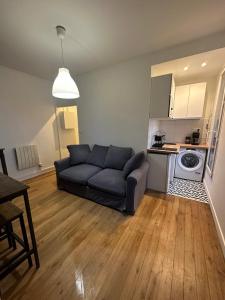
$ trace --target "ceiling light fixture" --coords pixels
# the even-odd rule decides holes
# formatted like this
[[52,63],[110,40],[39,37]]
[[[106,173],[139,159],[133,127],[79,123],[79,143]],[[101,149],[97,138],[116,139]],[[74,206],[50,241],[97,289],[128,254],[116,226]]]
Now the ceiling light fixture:
[[189,66],[185,66],[184,69],[184,71],[187,71],[189,68]]
[[201,64],[201,67],[205,67],[207,64],[208,63],[204,62]]
[[63,40],[65,36],[66,30],[63,26],[62,26],[57,25],[56,28],[57,35],[60,40],[61,46],[61,51],[62,67],[59,68],[57,77],[55,78],[52,89],[52,95],[57,98],[66,99],[73,99],[78,98],[80,97],[78,88],[75,82],[71,76],[69,71],[65,66],[64,60],[63,45]]

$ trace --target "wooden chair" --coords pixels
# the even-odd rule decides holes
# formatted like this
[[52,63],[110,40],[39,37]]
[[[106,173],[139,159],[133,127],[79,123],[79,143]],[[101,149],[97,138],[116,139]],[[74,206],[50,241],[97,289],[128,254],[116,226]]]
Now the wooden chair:
[[[5,203],[0,205],[0,229],[2,233],[1,240],[7,238],[10,249],[12,246],[15,251],[16,247],[16,241],[22,246],[22,249],[9,259],[0,266],[0,280],[10,273],[13,270],[25,260],[27,259],[30,267],[32,266],[31,252],[29,246],[26,230],[25,223],[24,225],[23,211],[16,206],[10,202]],[[22,240],[13,230],[12,225],[15,220],[19,220],[22,234]]]

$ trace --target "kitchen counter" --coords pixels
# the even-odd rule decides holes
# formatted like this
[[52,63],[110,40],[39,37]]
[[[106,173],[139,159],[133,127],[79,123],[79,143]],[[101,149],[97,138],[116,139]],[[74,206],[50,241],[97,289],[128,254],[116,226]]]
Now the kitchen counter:
[[148,151],[146,152],[150,153],[165,154],[165,155],[172,154],[179,154],[179,149],[175,149],[174,147],[174,149],[162,148],[150,148],[146,150]]
[[154,147],[147,149],[148,154],[149,153],[166,154],[179,154],[180,150],[180,148],[195,149],[208,149],[208,145],[206,144],[201,144],[197,145],[187,144],[178,143],[174,145],[168,144],[164,144],[162,148],[152,148]]
[[206,144],[193,145],[191,144],[176,144],[180,146],[180,148],[190,148],[194,149],[192,148],[197,149],[207,149],[210,147]]

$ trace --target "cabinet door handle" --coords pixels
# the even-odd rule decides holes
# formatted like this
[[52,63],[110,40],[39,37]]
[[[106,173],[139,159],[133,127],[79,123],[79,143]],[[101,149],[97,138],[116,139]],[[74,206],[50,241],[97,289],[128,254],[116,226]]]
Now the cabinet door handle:
[[172,108],[171,106],[170,111],[169,117],[172,119],[173,119],[173,106]]

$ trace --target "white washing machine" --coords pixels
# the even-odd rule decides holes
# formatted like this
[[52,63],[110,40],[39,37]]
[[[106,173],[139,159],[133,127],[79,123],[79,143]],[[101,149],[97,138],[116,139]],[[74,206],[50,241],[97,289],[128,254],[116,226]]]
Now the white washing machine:
[[206,150],[202,149],[189,149],[183,148],[177,156],[176,160],[175,173],[175,177],[185,179],[197,181],[202,181],[202,177],[203,175],[206,156]]

